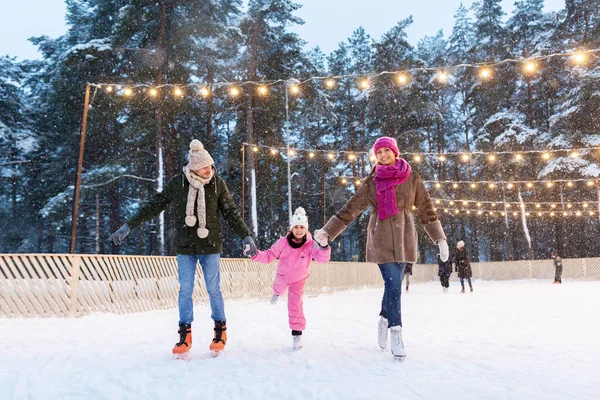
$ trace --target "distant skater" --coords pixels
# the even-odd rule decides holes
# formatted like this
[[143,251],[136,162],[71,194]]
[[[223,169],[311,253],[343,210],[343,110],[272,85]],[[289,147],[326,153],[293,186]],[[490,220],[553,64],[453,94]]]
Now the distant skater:
[[552,252],[552,257],[554,261],[555,272],[555,276],[553,284],[561,284],[562,282],[561,278],[563,269],[562,262],[561,258],[558,256],[557,252]]
[[461,287],[462,287],[461,293],[465,292],[464,280],[467,279],[471,293],[473,290],[471,279],[472,275],[472,271],[466,250],[464,241],[460,240],[456,245],[455,264],[455,268],[459,278],[460,278]]
[[405,276],[406,286],[405,288],[407,293],[409,291],[410,279],[411,274],[412,276],[413,270],[412,272],[413,264],[414,263],[407,263],[405,270]]
[[441,286],[443,287],[443,293],[448,292],[449,284],[449,279],[451,275],[452,271],[452,263],[450,260],[442,261],[438,253],[437,259],[438,267],[438,275],[440,279]]

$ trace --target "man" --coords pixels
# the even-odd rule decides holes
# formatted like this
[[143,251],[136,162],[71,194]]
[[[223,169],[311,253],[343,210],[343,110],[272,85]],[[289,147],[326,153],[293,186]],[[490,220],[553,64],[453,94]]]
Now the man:
[[562,261],[560,257],[558,256],[556,252],[552,252],[552,257],[554,260],[555,274],[555,278],[553,284],[561,284],[562,282],[561,278],[563,266],[562,268]]
[[192,297],[197,261],[202,269],[211,307],[211,317],[214,321],[214,336],[209,349],[215,353],[223,350],[227,340],[224,304],[220,286],[219,260],[222,249],[222,229],[219,216],[219,211],[230,227],[242,239],[246,255],[254,256],[257,251],[250,231],[240,216],[223,179],[217,175],[213,160],[200,141],[194,139],[190,144],[189,163],[183,167],[183,173],[171,178],[164,191],[155,195],[134,215],[109,238],[116,244],[121,244],[130,231],[161,213],[171,203],[174,208],[176,228],[175,247],[177,256],[178,272],[180,287],[178,300],[179,316],[179,339],[172,351],[177,356],[185,354],[192,346],[191,324],[193,320],[193,304]]

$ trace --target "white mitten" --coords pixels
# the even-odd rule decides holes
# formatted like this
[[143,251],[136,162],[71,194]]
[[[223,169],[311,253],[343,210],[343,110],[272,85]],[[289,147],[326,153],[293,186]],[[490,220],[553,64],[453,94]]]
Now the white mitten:
[[446,240],[440,240],[436,243],[439,247],[439,251],[440,259],[444,262],[448,261],[449,255],[449,248]]
[[316,242],[322,247],[326,247],[328,244],[328,235],[321,229],[317,229],[319,230],[315,230],[313,237]]

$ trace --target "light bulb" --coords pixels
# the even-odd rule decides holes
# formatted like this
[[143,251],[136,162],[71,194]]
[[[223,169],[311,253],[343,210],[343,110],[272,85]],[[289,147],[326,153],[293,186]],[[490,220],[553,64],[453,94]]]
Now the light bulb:
[[408,81],[408,75],[404,73],[400,73],[399,75],[398,73],[396,80],[399,85],[405,85]]

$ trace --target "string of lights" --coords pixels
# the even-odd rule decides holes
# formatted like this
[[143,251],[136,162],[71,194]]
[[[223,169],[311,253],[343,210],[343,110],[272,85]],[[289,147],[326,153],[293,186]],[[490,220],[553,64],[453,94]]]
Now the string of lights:
[[581,178],[577,179],[566,179],[544,180],[492,180],[470,181],[454,181],[448,180],[444,181],[432,180],[427,180],[423,182],[427,185],[433,185],[436,189],[440,189],[446,186],[450,186],[454,189],[460,189],[461,186],[468,185],[470,189],[477,189],[483,186],[487,187],[489,189],[495,189],[504,187],[509,190],[516,189],[522,186],[531,189],[538,185],[542,185],[548,189],[563,185],[563,187],[571,188],[575,187],[577,182],[585,182],[585,185],[590,188],[596,186],[596,180],[588,178]]
[[[488,180],[476,181],[445,181],[427,180],[423,182],[427,185],[434,186],[435,189],[442,189],[446,186],[450,186],[454,189],[460,189],[460,185],[468,185],[470,189],[478,189],[482,187],[489,189],[498,189],[504,186],[506,189],[513,190],[524,186],[528,189],[534,189],[536,184],[542,185],[547,189],[558,187],[569,188],[575,188],[577,182],[584,182],[589,189],[595,187],[597,182],[596,178],[592,179],[586,178],[584,179],[574,179],[568,180],[564,179],[550,180],[513,180],[509,181],[503,180],[496,180],[492,181]],[[334,176],[333,179],[338,179],[343,185],[353,181],[357,186],[363,181],[364,177],[352,176]]]
[[[543,202],[545,201],[531,202],[506,201],[472,200],[446,199],[440,198],[430,198],[436,204],[447,203],[451,206],[456,204],[460,204],[464,206],[475,205],[479,208],[484,205],[491,205],[491,207],[495,207],[497,205],[501,205],[506,204],[509,208],[513,205],[520,206],[521,204],[526,205],[533,205],[537,208],[541,208],[543,206],[547,206],[553,209],[558,207],[559,202]],[[580,205],[584,208],[588,208],[592,204],[597,204],[599,201],[569,201],[561,203],[568,208],[572,208],[573,205]]]
[[[531,154],[540,154],[543,160],[548,161],[556,157],[554,153],[567,153],[569,158],[575,159],[589,154],[593,151],[597,151],[600,157],[600,147],[583,147],[581,148],[563,148],[539,150],[529,150],[517,152],[513,151],[503,151],[489,152],[479,151],[466,153],[464,152],[447,152],[443,153],[423,152],[405,152],[399,153],[403,156],[407,155],[412,157],[412,161],[419,163],[423,161],[423,157],[434,156],[441,162],[447,161],[449,157],[458,156],[462,162],[470,162],[475,156],[485,156],[487,162],[493,162],[498,161],[498,156],[503,155],[511,155],[514,161],[524,161],[524,155]],[[341,155],[349,155],[349,160],[356,160],[359,155],[364,156],[368,156],[371,163],[376,161],[375,155],[370,152],[365,151],[339,150],[336,151],[324,149],[292,148],[289,151],[290,156],[295,156],[305,152],[309,158],[313,158],[318,154],[323,153],[327,153],[329,159],[334,159]],[[271,146],[254,144],[244,142],[242,146],[247,146],[251,148],[253,152],[257,153],[264,149],[269,151],[272,155],[285,154],[288,152],[286,147]]]
[[[493,218],[515,217],[522,218],[522,211],[515,211],[509,212],[489,210],[471,209],[455,209],[445,208],[443,209],[436,209],[436,211],[441,211],[444,215],[453,216],[465,215],[474,216],[481,216]],[[525,217],[541,217],[545,216],[554,217],[570,217],[574,216],[578,217],[587,216],[593,217],[597,213],[593,211],[572,210],[570,211],[525,211]]]
[[362,90],[368,89],[371,85],[371,81],[377,78],[390,75],[395,77],[396,84],[402,86],[409,84],[412,75],[418,72],[432,72],[436,74],[435,79],[440,83],[449,83],[452,72],[462,68],[467,69],[477,69],[479,78],[483,81],[494,79],[494,67],[506,64],[522,64],[522,74],[530,76],[538,72],[542,67],[541,63],[546,60],[559,57],[569,57],[572,66],[584,66],[589,62],[592,55],[599,53],[600,49],[591,49],[534,56],[527,58],[509,58],[496,62],[464,63],[441,67],[418,67],[402,70],[388,71],[366,74],[354,74],[315,76],[302,80],[292,78],[288,79],[241,81],[229,81],[206,83],[173,84],[169,83],[158,85],[147,83],[128,84],[104,83],[89,83],[90,86],[102,89],[109,93],[119,93],[126,97],[134,96],[134,89],[140,88],[147,89],[147,94],[152,97],[157,97],[161,89],[170,90],[173,97],[183,97],[185,93],[184,88],[193,88],[203,97],[209,97],[215,89],[226,88],[230,96],[235,97],[241,94],[245,86],[253,86],[259,95],[267,96],[273,86],[284,82],[292,95],[301,95],[301,86],[310,82],[320,81],[328,89],[335,89],[339,80],[346,79],[353,79],[358,80],[358,87]]

